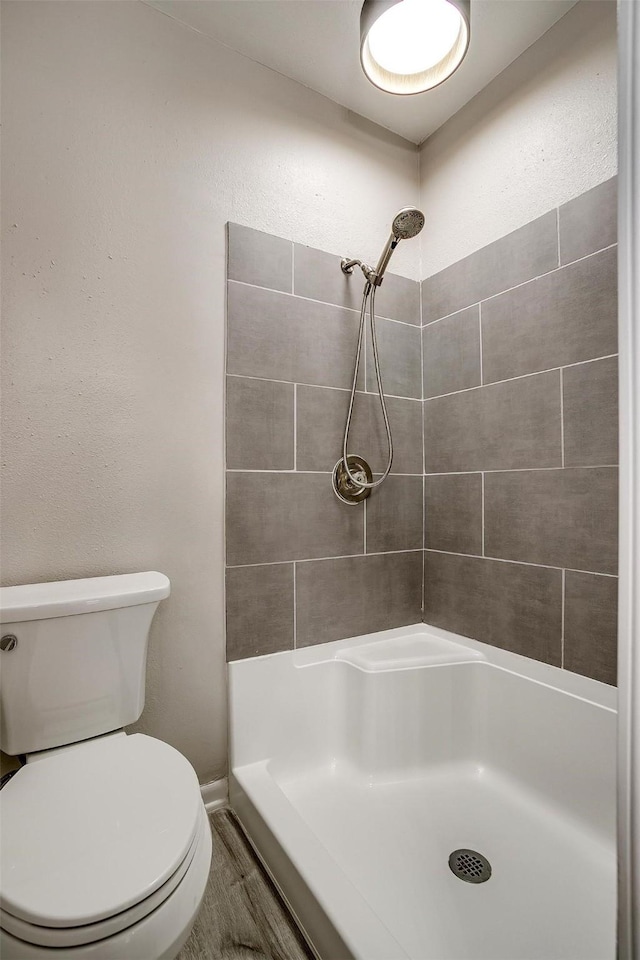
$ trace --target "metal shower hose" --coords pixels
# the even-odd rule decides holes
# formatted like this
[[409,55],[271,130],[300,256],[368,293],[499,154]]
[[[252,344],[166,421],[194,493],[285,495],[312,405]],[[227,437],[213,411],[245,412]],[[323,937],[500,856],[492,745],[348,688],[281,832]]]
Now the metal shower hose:
[[[391,469],[393,457],[393,445],[391,431],[386,406],[380,369],[375,328],[375,295],[376,287],[371,281],[367,280],[365,285],[362,302],[354,373],[343,441],[343,463],[345,471],[352,483],[360,487],[373,489],[380,485],[387,477]],[[378,391],[387,436],[389,453],[387,466],[382,477],[375,481],[369,482],[364,481],[352,474],[349,468],[347,451],[349,434],[351,424],[364,332],[367,300],[370,295],[370,323],[372,346]]]

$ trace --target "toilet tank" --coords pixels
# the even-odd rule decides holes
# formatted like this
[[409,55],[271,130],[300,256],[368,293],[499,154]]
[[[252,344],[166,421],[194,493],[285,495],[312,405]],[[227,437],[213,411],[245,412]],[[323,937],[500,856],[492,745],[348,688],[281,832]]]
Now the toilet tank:
[[33,752],[76,742],[116,730],[138,719],[144,707],[146,659],[149,629],[159,601],[170,594],[169,578],[154,571],[134,574],[0,588],[0,749],[11,755]]

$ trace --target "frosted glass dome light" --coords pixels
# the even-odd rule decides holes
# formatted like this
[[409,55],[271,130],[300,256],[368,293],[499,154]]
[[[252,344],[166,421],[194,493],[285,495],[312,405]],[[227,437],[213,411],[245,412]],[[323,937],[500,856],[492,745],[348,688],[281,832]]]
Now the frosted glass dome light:
[[374,85],[387,92],[402,95],[421,93],[434,87],[446,80],[462,62],[469,45],[469,16],[470,0],[364,0],[361,15],[361,63],[367,77]]

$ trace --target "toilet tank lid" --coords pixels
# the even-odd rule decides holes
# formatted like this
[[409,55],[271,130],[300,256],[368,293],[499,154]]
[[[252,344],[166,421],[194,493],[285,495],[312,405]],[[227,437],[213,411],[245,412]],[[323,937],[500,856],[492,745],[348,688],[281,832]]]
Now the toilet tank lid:
[[0,588],[0,622],[4,624],[76,615],[156,602],[170,595],[170,580],[160,572],[150,572],[21,585]]

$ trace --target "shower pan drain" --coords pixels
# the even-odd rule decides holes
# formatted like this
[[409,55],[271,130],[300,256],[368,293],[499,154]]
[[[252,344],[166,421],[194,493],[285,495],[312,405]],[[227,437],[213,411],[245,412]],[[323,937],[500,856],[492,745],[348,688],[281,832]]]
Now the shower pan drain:
[[492,870],[489,861],[481,854],[476,851],[469,849],[459,849],[452,852],[449,858],[448,864],[454,875],[465,882],[474,883],[481,883],[487,881],[491,876]]

